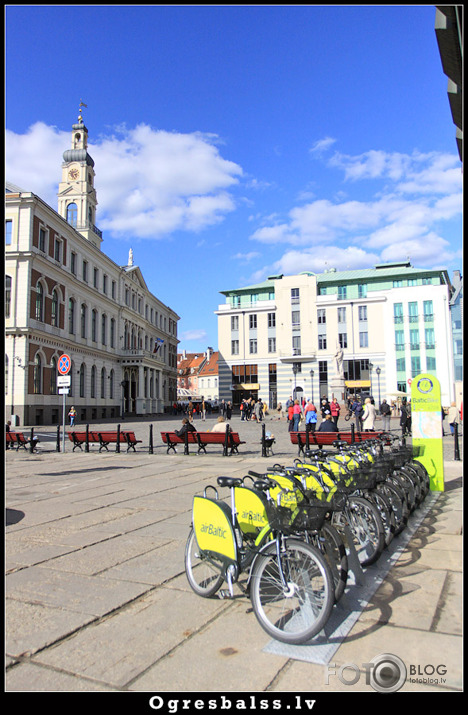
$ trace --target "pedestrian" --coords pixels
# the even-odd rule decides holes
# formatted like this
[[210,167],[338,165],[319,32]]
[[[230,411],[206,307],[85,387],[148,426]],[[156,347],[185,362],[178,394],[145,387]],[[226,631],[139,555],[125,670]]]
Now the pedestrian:
[[263,410],[263,407],[261,399],[259,398],[256,403],[254,409],[255,417],[258,423],[262,421]]
[[277,406],[278,420],[281,420],[283,416],[283,411],[282,404],[280,401]]
[[299,423],[302,416],[302,412],[299,401],[297,398],[294,402],[293,409],[293,426],[292,431],[296,432],[299,431]]
[[410,415],[409,408],[405,397],[403,399],[400,406],[400,424],[402,432],[402,437],[406,437],[406,434],[410,434]]
[[447,418],[449,423],[452,436],[455,432],[455,424],[460,424],[460,416],[459,411],[456,405],[456,402],[452,402],[450,407],[448,410]]
[[[11,422],[12,421],[8,420],[5,428],[6,433],[10,433]],[[8,441],[6,441],[6,449],[8,450],[10,447],[10,445]]]
[[306,432],[315,432],[316,428],[317,418],[317,411],[311,400],[309,400],[305,409],[305,414]]
[[288,429],[289,432],[293,431],[293,415],[294,403],[290,403],[287,409]]
[[324,419],[321,423],[318,432],[338,432],[338,429],[332,418],[331,412],[327,412]]
[[385,399],[383,399],[379,409],[380,413],[382,417],[383,426],[383,431],[386,432],[390,431],[391,414],[391,410],[390,406]]
[[201,408],[201,417],[202,421],[206,421],[206,403],[204,399],[204,397],[202,397]]
[[363,429],[362,419],[363,411],[363,407],[358,397],[356,397],[352,405],[352,413],[355,415],[357,431],[362,431]]
[[322,398],[320,407],[321,411],[322,418],[324,419],[327,412],[331,414],[330,405],[327,398],[324,395]]
[[330,411],[333,420],[336,425],[338,424],[338,420],[341,408],[339,402],[338,404],[337,398],[334,397],[330,405]]
[[232,415],[232,405],[230,401],[229,401],[226,406],[226,417],[229,421],[231,419]]
[[365,431],[374,431],[374,429],[376,414],[375,406],[373,405],[370,397],[365,399],[365,405],[364,410],[362,416],[362,422]]
[[72,427],[75,425],[76,415],[77,415],[76,410],[74,406],[72,406],[69,411],[68,415],[70,423],[71,428]]
[[183,418],[182,421],[182,425],[180,429],[179,430],[175,430],[175,434],[180,437],[182,437],[188,432],[195,432],[197,431],[194,425],[190,422],[188,418]]

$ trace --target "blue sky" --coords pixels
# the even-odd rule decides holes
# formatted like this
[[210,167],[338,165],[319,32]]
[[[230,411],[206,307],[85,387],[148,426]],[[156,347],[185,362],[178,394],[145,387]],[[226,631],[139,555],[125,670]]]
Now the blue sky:
[[368,268],[378,263],[409,259],[417,267],[460,269],[462,264],[462,174],[434,26],[435,6],[66,6],[6,6],[6,179],[38,194],[56,209],[63,151],[71,146],[71,126],[77,119],[80,99],[88,105],[82,114],[89,132],[89,151],[95,162],[98,207],[96,224],[104,233],[103,249],[118,265],[125,265],[130,247],[150,290],[179,314],[180,349],[196,352],[217,345],[217,321],[214,311],[225,300],[220,291],[258,282],[275,273],[293,274],[305,270]]

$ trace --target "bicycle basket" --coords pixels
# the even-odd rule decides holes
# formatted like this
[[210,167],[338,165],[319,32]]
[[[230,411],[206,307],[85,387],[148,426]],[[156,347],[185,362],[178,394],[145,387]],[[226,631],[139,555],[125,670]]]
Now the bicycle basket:
[[299,531],[314,530],[318,530],[322,527],[330,507],[328,503],[321,503],[309,504],[305,502],[293,510],[286,507],[279,506],[275,506],[270,502],[268,507],[269,519],[270,524],[273,530],[280,531],[287,534],[292,534]]
[[360,489],[371,489],[375,487],[377,482],[376,475],[373,468],[365,468],[365,467],[353,473],[353,477],[355,488]]

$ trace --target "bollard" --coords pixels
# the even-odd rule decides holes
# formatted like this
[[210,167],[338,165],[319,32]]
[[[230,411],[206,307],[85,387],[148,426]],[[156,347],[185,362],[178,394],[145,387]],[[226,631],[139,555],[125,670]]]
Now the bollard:
[[310,449],[310,431],[311,430],[307,429],[308,425],[306,425],[306,450],[309,451]]
[[184,455],[189,455],[188,433],[187,431],[186,431],[184,435]]
[[60,449],[60,425],[57,425],[57,429],[56,446],[56,451],[58,452],[62,451]]
[[86,433],[85,448],[85,452],[89,452],[89,425],[87,422],[86,427]]
[[149,454],[153,454],[153,426],[151,423],[149,430]]
[[262,448],[262,457],[267,457],[266,441],[265,430],[265,425],[263,422],[262,427],[262,436],[261,440]]
[[117,433],[116,448],[116,452],[119,453],[120,453],[120,424],[118,424],[117,427]]
[[355,442],[355,426],[353,422],[351,425],[351,443],[354,444]]
[[458,424],[454,422],[454,460],[456,461],[460,461],[459,441],[458,438]]
[[34,428],[31,428],[30,439],[30,452],[33,453],[34,449]]
[[228,452],[229,436],[230,426],[228,425],[227,424],[226,429],[224,443],[223,452],[223,456],[228,456]]

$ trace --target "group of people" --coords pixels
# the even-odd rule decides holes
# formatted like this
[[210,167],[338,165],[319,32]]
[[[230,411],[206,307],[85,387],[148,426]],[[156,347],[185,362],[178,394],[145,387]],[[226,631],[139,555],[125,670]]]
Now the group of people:
[[255,420],[258,422],[262,422],[266,411],[266,406],[260,398],[256,399],[252,397],[253,398],[247,399],[243,399],[240,405],[241,421],[246,421]]
[[[318,412],[316,407],[310,399],[305,403],[302,404],[298,399],[293,400],[291,396],[286,404],[288,425],[288,430],[294,432],[299,431],[300,424],[305,423],[305,430],[311,432],[315,432],[318,420]],[[341,407],[336,398],[332,398],[331,404],[326,397],[323,397],[319,407],[322,419],[318,431],[338,432],[338,420],[340,413]]]

